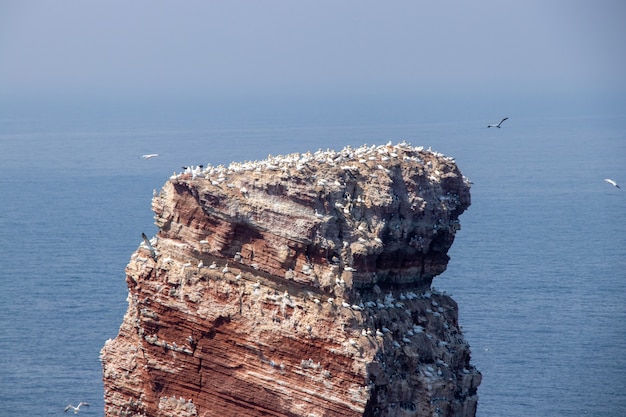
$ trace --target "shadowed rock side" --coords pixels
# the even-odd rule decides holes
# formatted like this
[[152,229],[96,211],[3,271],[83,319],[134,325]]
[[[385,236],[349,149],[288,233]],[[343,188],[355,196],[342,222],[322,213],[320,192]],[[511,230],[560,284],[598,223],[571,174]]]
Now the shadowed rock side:
[[232,164],[228,167],[189,168],[183,173],[173,175],[153,201],[159,233],[149,242],[142,243],[126,268],[129,307],[117,337],[102,348],[106,416],[475,416],[480,373],[470,364],[470,350],[459,328],[456,302],[431,287],[432,278],[446,270],[449,248],[459,227],[458,217],[470,204],[469,185],[451,158],[403,143],[273,157],[263,161]]

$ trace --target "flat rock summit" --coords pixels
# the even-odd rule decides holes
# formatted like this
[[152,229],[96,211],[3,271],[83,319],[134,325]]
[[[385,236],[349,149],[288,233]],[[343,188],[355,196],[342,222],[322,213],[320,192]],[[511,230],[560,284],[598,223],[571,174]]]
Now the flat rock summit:
[[403,143],[267,157],[264,161],[233,163],[228,166],[189,167],[169,179],[151,201],[159,231],[155,237],[144,239],[127,265],[128,308],[116,339],[107,341],[102,351],[105,416],[294,416],[475,416],[481,375],[470,362],[470,350],[458,324],[458,309],[454,299],[432,287],[433,278],[445,271],[449,258],[447,253],[460,226],[459,217],[470,205],[470,187],[452,158]]

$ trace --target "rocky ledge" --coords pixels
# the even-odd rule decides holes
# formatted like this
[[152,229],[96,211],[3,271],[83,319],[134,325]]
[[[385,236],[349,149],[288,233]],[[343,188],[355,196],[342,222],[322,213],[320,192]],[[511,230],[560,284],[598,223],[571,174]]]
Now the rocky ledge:
[[448,251],[460,226],[457,218],[470,204],[469,184],[450,157],[402,143],[272,157],[265,160],[214,167],[192,167],[172,176],[152,202],[159,233],[152,239],[145,238],[126,267],[129,305],[117,338],[107,341],[102,351],[105,409],[107,416],[474,416],[481,374],[470,364],[470,351],[459,327],[455,300],[431,287],[432,278],[446,270]]

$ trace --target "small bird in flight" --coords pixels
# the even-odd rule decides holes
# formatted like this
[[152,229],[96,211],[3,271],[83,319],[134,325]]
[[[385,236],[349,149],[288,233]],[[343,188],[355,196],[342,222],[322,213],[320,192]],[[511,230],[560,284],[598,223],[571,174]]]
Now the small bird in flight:
[[151,154],[145,154],[141,156],[143,158],[147,160],[148,159],[154,158],[159,156],[159,154],[158,153],[155,153]]
[[610,184],[619,189],[621,189],[621,188],[614,180],[610,179],[606,178],[608,179],[604,179],[604,181]]
[[148,238],[145,234],[146,233],[142,233],[143,244],[145,248],[149,250],[150,253],[152,258],[155,260],[157,259],[156,251],[155,249]]
[[491,124],[487,126],[488,128],[495,127],[500,128],[502,123],[508,119],[508,117],[504,117],[499,123],[495,124]]
[[64,409],[64,412],[66,412],[71,409],[73,410],[74,414],[78,414],[78,412],[81,406],[89,406],[89,404],[85,402],[81,402],[75,407],[70,404]]

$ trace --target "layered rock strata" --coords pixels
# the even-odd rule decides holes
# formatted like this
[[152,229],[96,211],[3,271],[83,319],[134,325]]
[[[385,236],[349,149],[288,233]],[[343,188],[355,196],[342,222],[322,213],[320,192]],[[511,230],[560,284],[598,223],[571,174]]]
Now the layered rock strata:
[[432,278],[446,270],[448,250],[459,227],[458,217],[470,204],[469,185],[451,158],[404,143],[271,157],[266,160],[215,167],[192,167],[172,176],[152,202],[159,234],[141,244],[126,267],[129,306],[117,337],[107,342],[102,350],[106,416],[475,416],[480,373],[470,364],[470,350],[459,328],[456,302],[431,287]]

